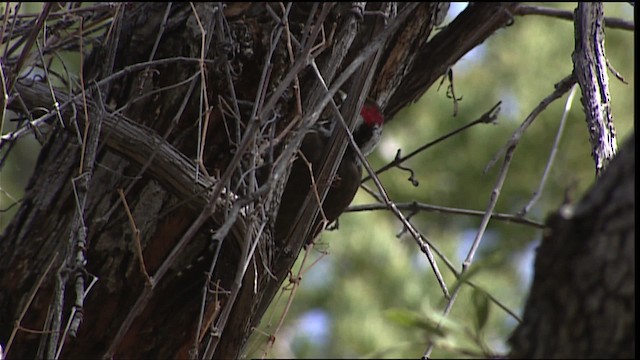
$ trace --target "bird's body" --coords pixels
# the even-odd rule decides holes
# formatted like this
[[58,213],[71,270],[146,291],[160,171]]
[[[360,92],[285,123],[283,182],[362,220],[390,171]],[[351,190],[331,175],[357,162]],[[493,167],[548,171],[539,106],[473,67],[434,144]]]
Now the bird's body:
[[[354,149],[350,145],[346,150],[335,176],[331,179],[322,179],[317,177],[330,136],[331,132],[323,130],[311,131],[304,138],[300,149],[301,155],[294,161],[288,181],[285,187],[275,226],[275,238],[281,240],[286,238],[290,231],[297,215],[300,210],[309,191],[313,185],[324,185],[326,181],[330,181],[329,189],[322,207],[322,212],[318,217],[313,227],[313,237],[319,233],[321,220],[326,219],[329,224],[337,219],[353,199],[359,187],[362,173],[361,164]],[[379,109],[373,102],[367,102],[360,113],[360,118],[353,133],[356,143],[365,155],[371,152],[379,140],[383,119]]]
[[[348,146],[342,159],[335,176],[331,179],[322,179],[317,177],[332,131],[333,125],[325,122],[305,135],[300,148],[300,153],[292,165],[290,175],[284,189],[275,223],[274,234],[274,240],[280,246],[286,246],[292,241],[291,236],[298,215],[310,190],[313,191],[313,183],[317,186],[322,182],[330,181],[330,186],[322,206],[322,214],[317,217],[309,235],[304,241],[309,244],[322,230],[321,224],[325,217],[329,223],[337,219],[340,214],[346,209],[354,197],[360,184],[362,171],[360,162],[353,148]],[[377,105],[368,101],[363,108],[353,133],[355,142],[365,155],[369,154],[378,142],[381,132],[383,117]],[[264,294],[259,306],[255,309],[251,326],[257,326],[270,303],[278,288],[274,287]],[[284,280],[284,275],[276,274],[277,278]]]

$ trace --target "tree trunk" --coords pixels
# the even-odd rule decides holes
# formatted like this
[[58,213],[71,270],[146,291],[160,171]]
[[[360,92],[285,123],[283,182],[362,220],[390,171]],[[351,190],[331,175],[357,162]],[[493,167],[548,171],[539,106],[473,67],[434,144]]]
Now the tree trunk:
[[[37,55],[17,59],[15,72],[9,74],[12,96],[7,108],[47,119],[52,126],[19,210],[0,242],[0,338],[10,358],[98,358],[137,358],[238,357],[310,235],[319,204],[308,200],[297,216],[295,237],[274,240],[272,228],[290,165],[305,133],[344,82],[349,96],[341,111],[351,129],[357,110],[367,95],[378,101],[388,119],[422,93],[466,53],[510,21],[511,4],[474,4],[428,42],[433,26],[443,18],[441,4],[380,4],[366,8],[388,16],[364,14],[356,4],[316,4],[228,3],[222,8],[212,3],[128,3],[115,6],[112,22],[84,62],[80,88],[69,95],[66,85],[52,89],[46,82],[16,81],[24,59],[36,59]],[[319,177],[332,177],[348,144],[345,130],[335,132]],[[33,27],[37,33],[54,5],[47,5]],[[331,92],[329,96],[312,68],[314,62]]]
[[635,137],[632,136],[583,199],[577,205],[566,205],[548,219],[549,228],[537,252],[535,267],[535,276],[525,308],[523,321],[511,338],[512,349],[511,357],[518,358],[635,358]]

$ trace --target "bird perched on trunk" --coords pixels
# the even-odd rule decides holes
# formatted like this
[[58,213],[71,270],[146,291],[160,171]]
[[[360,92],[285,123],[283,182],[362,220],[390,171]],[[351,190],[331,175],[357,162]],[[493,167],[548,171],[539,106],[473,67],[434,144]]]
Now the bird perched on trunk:
[[[308,192],[313,185],[328,180],[316,178],[334,127],[338,123],[337,119],[330,118],[323,121],[319,121],[315,128],[306,134],[300,147],[301,155],[294,161],[288,181],[285,187],[275,226],[275,239],[283,239],[287,236],[298,213],[301,209]],[[330,180],[331,184],[322,207],[322,212],[330,224],[343,212],[353,199],[360,184],[362,172],[362,165],[354,149],[348,146],[334,178]],[[370,154],[379,141],[382,130],[384,118],[378,106],[374,101],[367,100],[361,110],[353,134],[355,142],[365,156]],[[313,228],[314,237],[319,233],[317,227],[322,218],[321,214]],[[314,177],[312,182],[310,164]]]

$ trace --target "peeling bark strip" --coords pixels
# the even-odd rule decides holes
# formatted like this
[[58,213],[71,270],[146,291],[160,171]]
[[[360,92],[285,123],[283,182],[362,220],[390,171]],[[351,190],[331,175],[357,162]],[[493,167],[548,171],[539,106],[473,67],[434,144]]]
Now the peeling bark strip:
[[512,347],[511,357],[518,358],[635,358],[635,135],[631,136],[606,170],[580,202],[574,205],[565,205],[547,220],[549,228],[537,252],[535,266],[535,276],[525,308],[523,320],[510,339]]
[[[27,46],[19,54],[9,53],[7,59],[18,67],[6,76],[14,83],[7,109],[38,117],[48,136],[18,212],[0,240],[0,297],[0,343],[8,344],[9,358],[35,358],[59,353],[62,358],[203,358],[235,358],[242,354],[248,339],[291,268],[310,230],[302,226],[312,222],[319,204],[312,202],[300,211],[298,236],[280,243],[273,241],[272,228],[290,166],[305,133],[332,99],[309,66],[316,65],[330,93],[342,88],[350,94],[341,110],[347,124],[353,127],[354,116],[367,95],[376,99],[388,118],[421,94],[467,52],[509,22],[510,3],[471,4],[459,18],[427,42],[435,24],[442,19],[446,5],[434,3],[391,3],[376,4],[346,3],[192,3],[126,3],[94,6],[84,20],[86,38],[71,38],[93,48],[85,62],[86,108],[79,88],[54,87],[51,82],[16,81],[26,60],[40,59],[36,49]],[[85,185],[80,222],[72,183],[81,163],[81,139],[75,131],[101,118],[102,124],[94,153],[84,159],[94,163],[91,181]],[[84,286],[62,286],[55,273],[79,246],[69,246],[69,236],[81,224],[87,227],[83,235],[85,267],[71,269],[83,274]],[[331,179],[347,145],[345,132],[335,132],[320,175]],[[33,19],[43,26],[69,27],[75,24],[48,10]],[[64,332],[73,304],[82,306],[82,322],[73,338]],[[50,37],[44,55],[65,48],[67,39]],[[28,33],[25,45],[33,44],[41,26]],[[90,34],[91,19],[105,31]],[[57,307],[61,319],[51,322],[52,306]],[[123,209],[123,196],[131,213]],[[149,277],[139,268],[142,262]],[[91,288],[89,279],[98,279]]]
[[612,113],[609,86],[608,70],[604,44],[604,21],[603,4],[599,2],[580,2],[575,12],[575,49],[572,56],[574,63],[574,71],[582,92],[582,102],[586,118],[596,173],[598,177],[614,156],[617,150],[616,136]]

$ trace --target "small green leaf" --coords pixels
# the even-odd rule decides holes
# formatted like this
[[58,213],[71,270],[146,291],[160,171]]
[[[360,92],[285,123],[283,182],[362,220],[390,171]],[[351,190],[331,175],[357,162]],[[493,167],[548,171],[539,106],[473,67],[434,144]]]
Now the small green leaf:
[[399,325],[410,328],[419,328],[431,334],[439,336],[445,336],[444,328],[441,325],[438,329],[438,323],[435,321],[419,313],[405,309],[399,308],[392,308],[385,311],[385,316],[391,321]]
[[476,288],[473,292],[472,297],[472,301],[475,308],[475,326],[477,331],[480,332],[486,326],[489,316],[490,309],[489,302],[488,298],[484,292]]

